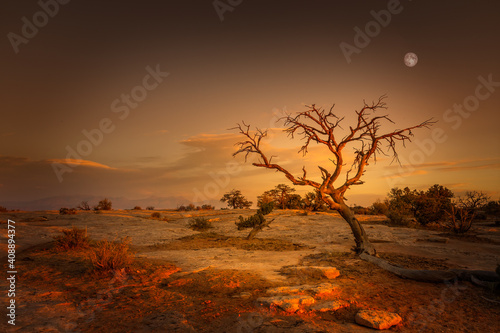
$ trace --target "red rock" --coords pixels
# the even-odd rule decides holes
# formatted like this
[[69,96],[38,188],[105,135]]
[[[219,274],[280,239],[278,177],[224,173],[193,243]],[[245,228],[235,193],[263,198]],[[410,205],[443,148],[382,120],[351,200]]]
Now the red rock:
[[381,330],[390,328],[392,326],[399,324],[403,319],[397,314],[383,311],[367,310],[361,310],[355,315],[355,320],[357,324],[364,326]]

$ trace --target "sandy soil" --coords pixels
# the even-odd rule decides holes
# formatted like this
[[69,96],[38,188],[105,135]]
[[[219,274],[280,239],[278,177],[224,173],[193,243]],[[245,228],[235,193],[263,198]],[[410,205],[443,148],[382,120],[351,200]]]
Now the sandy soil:
[[[251,242],[242,239],[249,231],[238,231],[234,224],[239,215],[250,216],[254,211],[207,211],[191,213],[160,211],[164,220],[152,219],[150,211],[125,211],[119,210],[100,213],[80,212],[76,215],[59,215],[56,211],[3,213],[0,217],[2,224],[1,260],[6,263],[6,220],[16,220],[18,279],[16,297],[18,306],[16,326],[1,325],[11,331],[68,332],[307,332],[367,332],[372,331],[354,324],[356,309],[366,308],[398,312],[403,318],[403,323],[390,330],[401,332],[418,332],[424,329],[430,332],[487,332],[500,331],[500,308],[497,293],[466,283],[454,285],[439,285],[403,280],[358,259],[349,251],[354,242],[347,224],[335,213],[314,213],[304,216],[297,211],[278,211],[271,214],[275,221]],[[380,223],[385,217],[359,217],[364,220],[366,231],[381,255],[402,266],[431,269],[460,268],[494,270],[500,261],[500,229],[489,223],[477,224],[471,232],[474,237],[457,238],[439,231],[389,227]],[[328,297],[345,301],[349,306],[336,312],[287,314],[262,308],[255,301],[268,287],[305,283],[323,282],[311,277],[289,276],[281,273],[282,267],[298,265],[336,266],[342,274],[334,281],[341,286],[339,293]],[[89,271],[89,264],[84,252],[57,253],[50,250],[53,238],[72,226],[86,229],[93,240],[129,238],[137,260],[130,269],[106,276],[97,276]],[[209,233],[198,233],[186,227],[192,215],[202,215],[212,220],[214,227]]]

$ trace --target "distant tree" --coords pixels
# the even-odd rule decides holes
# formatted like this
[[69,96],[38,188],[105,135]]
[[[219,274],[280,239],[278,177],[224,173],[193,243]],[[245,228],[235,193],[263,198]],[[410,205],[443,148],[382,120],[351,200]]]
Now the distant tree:
[[305,194],[303,201],[303,205],[306,210],[315,211],[322,211],[327,210],[327,208],[326,204],[321,198],[319,191],[313,191]]
[[90,205],[89,205],[88,201],[82,201],[77,207],[79,210],[90,211],[91,209]]
[[153,206],[148,206],[147,205],[146,210],[153,210],[156,208]]
[[213,206],[208,204],[204,204],[200,207],[204,210],[213,210],[216,208]]
[[100,201],[99,201],[98,205],[94,207],[94,210],[111,210],[112,208],[112,202],[106,198]]
[[2,206],[0,206],[0,212],[7,212],[8,210],[6,207]]
[[233,189],[233,190],[223,195],[223,197],[219,201],[227,203],[228,207],[232,208],[233,209],[245,209],[249,208],[252,204],[252,202],[247,200],[241,193],[241,192],[242,191]]
[[282,209],[293,208],[300,208],[301,203],[302,199],[298,196],[294,195],[295,189],[285,184],[279,184],[273,189],[266,191],[260,196],[258,198],[258,207],[261,203],[274,202],[274,207],[278,207]]
[[489,201],[483,208],[485,212],[487,215],[491,215],[496,217],[500,217],[500,201]]
[[450,224],[452,228],[455,233],[464,233],[470,230],[472,226],[475,217],[479,209],[486,205],[488,203],[489,197],[485,193],[476,191],[467,191],[464,197],[461,197],[451,204],[449,208],[448,214],[450,218]]
[[132,209],[135,210],[141,210],[143,209],[139,206],[136,206]]

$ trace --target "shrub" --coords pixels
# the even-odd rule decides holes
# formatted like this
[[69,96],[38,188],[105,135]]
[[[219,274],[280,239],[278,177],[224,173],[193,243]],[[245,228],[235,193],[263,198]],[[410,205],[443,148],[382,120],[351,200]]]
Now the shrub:
[[56,242],[56,249],[59,250],[83,249],[89,247],[89,240],[87,236],[87,232],[86,229],[80,229],[73,227],[72,229],[68,229],[62,230],[63,235],[59,236],[55,238]]
[[159,219],[161,218],[161,214],[159,212],[155,212],[150,215],[152,216],[150,217]]
[[97,271],[103,272],[111,270],[116,270],[127,267],[133,260],[131,253],[129,251],[129,246],[130,240],[126,238],[117,243],[105,240],[97,242],[88,255],[94,270]]
[[73,215],[77,214],[76,209],[74,208],[69,208],[71,209],[67,208],[64,207],[60,209],[59,212],[60,215]]
[[239,231],[240,230],[248,228],[253,228],[247,237],[248,241],[253,238],[259,232],[265,227],[268,226],[271,221],[267,222],[264,216],[269,214],[273,210],[274,204],[273,202],[265,202],[267,203],[262,203],[260,207],[255,214],[245,219],[240,214],[239,218],[239,222],[235,222],[236,225]]
[[176,209],[178,210],[176,211],[186,211],[186,207],[183,205],[182,205]]
[[156,208],[153,206],[150,206],[146,207],[146,210],[153,210]]
[[259,210],[257,211],[261,211],[263,215],[267,215],[272,212],[272,211],[274,208],[274,202],[266,202],[261,204]]
[[380,202],[382,201],[378,200],[372,204],[371,209],[374,215],[386,215],[386,214],[388,211],[388,205],[384,202]]
[[356,205],[352,207],[351,208],[354,213],[354,214],[365,215],[372,215],[372,211],[371,209]]
[[186,211],[191,211],[195,210],[195,205],[191,203],[186,207]]
[[8,211],[6,207],[0,206],[0,212],[7,212]]
[[76,207],[80,210],[88,211],[91,210],[90,206],[87,201],[83,201]]
[[141,210],[143,209],[139,206],[136,206],[132,209],[135,210]]
[[431,187],[425,192],[421,192],[414,198],[414,213],[415,217],[420,224],[425,225],[429,223],[438,222],[442,221],[447,215],[447,213],[452,205],[451,199],[454,195],[452,191],[440,185],[436,184]]
[[210,221],[207,219],[203,217],[197,217],[192,219],[191,219],[188,224],[188,227],[196,231],[204,231],[209,229],[213,227]]
[[385,214],[392,224],[399,225],[407,225],[408,223],[409,217],[407,213],[403,211],[395,209],[389,209]]
[[112,208],[112,202],[106,198],[100,201],[99,201],[98,205],[94,207],[94,210],[111,210]]
[[200,207],[204,210],[214,210],[215,208],[214,206],[207,204],[205,204]]

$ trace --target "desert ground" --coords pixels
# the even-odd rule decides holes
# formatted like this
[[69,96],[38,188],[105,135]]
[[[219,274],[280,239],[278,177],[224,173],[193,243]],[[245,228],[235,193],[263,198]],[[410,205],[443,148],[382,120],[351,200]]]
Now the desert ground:
[[[239,215],[251,216],[256,210],[228,210],[181,212],[160,209],[161,219],[153,219],[149,210],[111,210],[98,213],[80,211],[75,215],[59,215],[59,211],[23,212],[7,212],[0,215],[2,229],[1,258],[7,272],[7,219],[16,221],[16,326],[8,325],[6,318],[2,319],[0,330],[12,332],[371,332],[375,330],[356,324],[354,318],[359,309],[370,309],[398,313],[403,321],[387,330],[397,332],[500,332],[500,295],[498,291],[480,287],[468,282],[437,284],[405,280],[360,259],[350,250],[354,243],[349,227],[337,213],[315,212],[306,215],[296,210],[276,210],[268,217],[275,220],[251,241],[244,239],[250,230],[237,230],[235,224]],[[478,222],[466,236],[458,237],[447,231],[387,226],[384,216],[359,216],[379,255],[402,267],[428,269],[462,268],[494,271],[500,261],[500,227],[493,221]],[[91,240],[119,240],[128,236],[135,259],[129,268],[105,274],[92,273],[86,251],[54,252],[54,238],[73,226],[86,229]],[[257,300],[271,287],[326,283],[333,283],[339,288],[319,298],[339,301],[344,305],[336,311],[309,311],[305,309],[291,313],[263,306]],[[296,266],[321,266],[336,267],[341,274],[330,281],[323,276],[288,274],[287,268]],[[213,228],[206,232],[197,232],[188,228],[189,220],[195,216],[204,216],[212,221]],[[1,288],[6,291],[9,287],[3,279]]]

